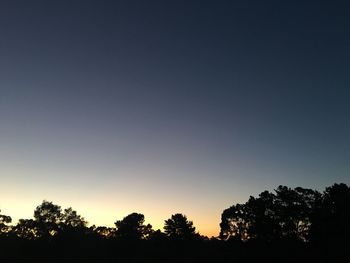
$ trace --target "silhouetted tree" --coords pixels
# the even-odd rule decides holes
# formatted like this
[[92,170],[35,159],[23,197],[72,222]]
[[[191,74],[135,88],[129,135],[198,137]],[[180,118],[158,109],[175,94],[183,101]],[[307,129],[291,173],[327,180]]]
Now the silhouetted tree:
[[295,188],[294,190],[285,186],[279,186],[276,190],[275,205],[276,213],[279,223],[281,230],[281,237],[284,238],[295,239],[299,239],[305,241],[309,239],[309,229],[311,225],[311,218],[317,204],[317,203],[321,198],[321,194],[318,192],[310,189],[306,189],[299,187]]
[[115,222],[116,228],[116,237],[121,239],[134,240],[146,239],[152,232],[152,226],[149,224],[145,225],[144,222],[144,215],[142,214],[137,213],[133,213],[120,220],[119,220]]
[[275,196],[267,191],[265,191],[260,194],[258,198],[250,197],[248,201],[245,206],[246,216],[248,223],[249,228],[247,230],[249,238],[260,239],[260,240],[269,241],[278,238],[280,234],[281,229],[280,228],[278,215],[276,211]]
[[61,214],[60,222],[64,227],[77,228],[81,228],[86,227],[87,223],[83,217],[78,214],[77,213],[77,212],[70,207],[70,208],[65,209],[62,215]]
[[160,230],[158,229],[159,230],[154,231],[149,235],[148,239],[153,241],[160,242],[167,240],[167,235]]
[[61,207],[45,200],[44,200],[41,205],[37,206],[34,212],[34,218],[38,225],[39,232],[39,236],[43,237],[47,237],[56,235],[58,233],[59,229],[59,225],[61,222],[61,218],[62,216],[61,211]]
[[40,232],[38,223],[35,221],[31,219],[20,219],[16,226],[13,229],[14,232],[16,236],[17,236],[24,239],[31,240],[38,238],[40,236]]
[[[12,218],[9,216],[0,214],[0,235],[7,235],[10,230],[10,227],[7,225],[10,224],[12,222]],[[1,213],[1,209],[0,211]]]
[[238,238],[242,240],[248,239],[248,235],[249,223],[246,211],[246,207],[244,205],[239,204],[231,206],[230,208],[224,210],[221,216],[220,231],[220,239],[226,240],[232,238]]
[[220,226],[220,237],[224,240],[235,237],[242,240],[253,239],[258,239],[266,241],[270,241],[280,239],[293,239],[307,241],[309,230],[311,223],[311,217],[317,202],[321,197],[319,192],[309,189],[304,189],[300,187],[293,189],[284,186],[280,186],[275,190],[276,194],[271,193],[267,191],[262,192],[257,198],[251,196],[245,204],[237,204],[223,211]]
[[114,228],[102,226],[95,227],[97,226],[94,225],[90,227],[90,229],[91,231],[96,234],[100,237],[107,239],[114,237],[115,237],[115,235],[116,229]]
[[42,223],[47,223],[54,224],[58,225],[60,223],[61,219],[61,207],[45,200],[44,200],[41,205],[37,206],[34,212],[34,217],[37,222]]
[[165,220],[164,230],[165,234],[171,238],[177,239],[181,239],[185,240],[192,239],[198,235],[195,232],[195,228],[192,221],[189,221],[185,215],[178,213],[173,215],[172,215],[170,219]]
[[[165,221],[164,232],[152,230],[151,225],[145,225],[143,214],[133,213],[116,222],[116,228],[88,226],[86,220],[71,208],[64,209],[46,200],[34,210],[34,219],[20,219],[16,226],[11,226],[11,217],[0,214],[0,237],[1,259],[5,262],[20,262],[35,261],[39,263],[49,259],[54,262],[108,262],[112,261],[123,262],[260,262],[337,262],[350,262],[348,247],[350,240],[350,187],[345,184],[335,184],[326,188],[322,194],[316,191],[299,187],[293,189],[285,186],[279,186],[274,192],[264,191],[256,197],[250,197],[245,203],[233,205],[222,212],[220,239],[202,237],[196,232],[192,222],[187,219],[185,215],[175,214]],[[119,250],[115,253],[114,248]]]
[[64,211],[61,215],[60,221],[59,224],[58,235],[62,236],[60,238],[71,239],[81,238],[86,234],[87,230],[87,223],[83,217],[79,215],[76,211],[71,208],[68,208],[64,210]]
[[[36,235],[40,237],[46,237],[55,236],[59,234],[63,235],[72,235],[83,234],[86,227],[87,223],[83,217],[79,215],[76,211],[71,208],[64,209],[63,213],[60,206],[44,200],[41,205],[37,206],[34,212],[34,217],[37,231]],[[27,221],[26,224],[30,223],[32,222]]]
[[222,212],[220,227],[221,229],[220,234],[220,238],[225,240],[235,238],[246,240],[253,238],[257,238],[261,239],[270,240],[274,238],[279,230],[278,222],[276,218],[274,206],[274,200],[275,196],[267,191],[263,191],[257,198],[251,196],[245,204],[240,204],[234,205]]
[[311,239],[320,241],[343,240],[349,242],[350,240],[350,188],[346,184],[340,183],[342,184],[335,184],[331,187],[327,187],[324,192],[321,200],[317,203],[315,211],[312,218],[311,235]]

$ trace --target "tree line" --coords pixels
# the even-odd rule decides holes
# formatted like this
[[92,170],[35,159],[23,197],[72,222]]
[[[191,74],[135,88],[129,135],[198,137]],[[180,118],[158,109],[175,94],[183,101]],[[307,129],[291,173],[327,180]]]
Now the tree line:
[[267,191],[260,193],[258,197],[250,197],[246,203],[233,205],[229,208],[224,210],[222,214],[220,228],[220,238],[226,240],[232,238],[237,238],[241,240],[258,239],[269,241],[284,239],[293,239],[306,242],[315,241],[338,240],[350,237],[350,188],[345,184],[334,184],[333,186],[327,187],[323,193],[313,190],[299,187],[292,189],[285,186],[279,186],[274,193]]
[[164,231],[157,230],[153,230],[152,225],[144,223],[144,215],[140,213],[131,213],[122,219],[115,222],[115,227],[95,226],[88,227],[88,222],[74,210],[70,207],[63,210],[60,206],[45,200],[34,210],[34,219],[20,219],[16,225],[9,225],[12,221],[10,216],[0,214],[0,236],[5,237],[16,236],[14,237],[30,240],[63,237],[70,237],[70,235],[95,235],[102,238],[112,239],[112,238],[124,240],[146,240],[161,236],[173,239],[184,240],[202,238],[196,231],[192,221],[189,221],[185,215],[179,213],[172,215],[169,219],[165,220]]
[[[250,196],[247,202],[240,204],[235,204],[223,211],[221,216],[220,233],[217,237],[208,238],[199,234],[194,225],[184,214],[178,213],[172,215],[169,219],[165,220],[163,230],[154,230],[150,224],[145,224],[145,216],[140,213],[132,213],[115,222],[115,227],[94,226],[88,226],[87,221],[72,208],[63,209],[58,205],[45,200],[35,208],[33,219],[20,219],[17,224],[11,225],[11,216],[0,214],[0,248],[7,248],[7,251],[16,251],[19,245],[24,252],[27,248],[27,257],[39,248],[44,249],[45,253],[52,254],[58,248],[74,253],[81,261],[83,256],[85,261],[91,262],[94,254],[98,262],[104,256],[110,258],[112,249],[119,248],[118,257],[131,262],[130,258],[149,260],[153,262],[180,262],[208,262],[212,260],[253,262],[258,258],[265,258],[271,261],[279,261],[287,250],[293,249],[298,252],[288,259],[282,258],[286,262],[293,262],[295,256],[300,256],[298,262],[310,262],[309,257],[316,258],[321,262],[344,262],[350,258],[347,252],[347,247],[350,243],[350,186],[340,183],[325,188],[323,192],[300,187],[292,188],[285,186],[280,186],[272,192],[264,191],[256,197]],[[12,254],[7,257],[14,262],[22,256]],[[143,252],[143,254],[133,253],[135,251]],[[91,257],[85,252],[90,250]],[[23,256],[24,261],[29,258]]]

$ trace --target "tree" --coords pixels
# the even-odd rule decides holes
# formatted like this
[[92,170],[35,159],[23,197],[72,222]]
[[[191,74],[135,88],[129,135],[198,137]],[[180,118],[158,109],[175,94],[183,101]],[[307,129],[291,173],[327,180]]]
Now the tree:
[[15,234],[19,237],[24,239],[31,240],[38,238],[40,235],[39,227],[37,222],[31,219],[20,219],[16,226],[15,226],[13,230]]
[[72,234],[83,233],[83,231],[86,227],[87,223],[83,217],[81,216],[74,210],[71,207],[66,209],[62,212],[61,207],[50,202],[44,200],[41,205],[37,206],[34,212],[34,217],[37,229],[38,229],[37,234],[38,236],[45,237],[55,236],[59,234]]
[[271,193],[267,191],[263,191],[257,198],[250,196],[249,200],[244,204],[240,204],[234,205],[224,211],[222,214],[220,228],[221,226],[220,238],[225,240],[235,238],[237,238],[241,240],[256,239],[270,240],[276,237],[277,233],[279,230],[278,222],[275,214],[274,203],[275,196]]
[[95,234],[99,237],[103,237],[101,238],[107,239],[111,238],[115,236],[115,228],[110,227],[100,226],[97,227],[94,225],[89,228],[92,234],[93,233]]
[[280,186],[274,191],[276,192],[275,203],[275,208],[281,230],[281,237],[286,238],[293,239],[297,239],[305,241],[309,240],[309,231],[311,224],[311,216],[316,207],[317,201],[321,198],[321,194],[318,192],[310,189],[306,189],[299,187],[292,189],[285,186]]
[[280,186],[275,190],[275,194],[267,191],[262,192],[257,198],[251,196],[245,204],[237,204],[223,211],[220,226],[221,227],[220,236],[224,240],[235,237],[242,240],[257,239],[268,241],[283,239],[293,239],[307,241],[309,231],[311,224],[311,217],[317,203],[320,198],[320,194],[316,191],[299,187],[292,189],[285,186]]
[[37,206],[34,212],[34,217],[36,221],[40,223],[59,224],[59,223],[61,219],[61,207],[57,205],[56,205],[51,202],[44,200],[41,205]]
[[311,220],[311,237],[313,241],[317,240],[323,242],[336,242],[334,241],[346,243],[350,241],[350,187],[345,184],[341,183],[342,184],[335,184],[331,187],[327,187],[323,193],[322,198],[318,202]]
[[125,217],[121,220],[115,222],[116,228],[116,237],[118,238],[130,240],[136,240],[145,239],[151,234],[152,230],[152,226],[149,224],[145,225],[144,222],[144,215],[142,214],[136,213],[132,213]]
[[83,228],[87,226],[87,221],[81,216],[74,210],[70,207],[70,208],[65,209],[62,215],[61,214],[60,222],[64,227],[77,228]]
[[237,238],[245,241],[249,237],[248,233],[249,225],[248,219],[246,215],[246,209],[244,205],[238,204],[232,206],[229,208],[224,210],[221,216],[220,231],[220,238],[224,240],[233,238]]
[[61,215],[59,226],[59,230],[58,234],[62,237],[73,239],[79,237],[80,237],[86,233],[87,227],[87,221],[74,210],[70,207],[70,208],[65,209],[63,213]]
[[192,221],[189,221],[185,215],[178,213],[173,215],[172,215],[170,219],[165,220],[164,230],[166,235],[170,237],[170,238],[186,240],[188,239],[192,239],[198,235],[195,232],[195,228]]
[[152,233],[150,234],[148,239],[152,241],[160,243],[166,241],[167,239],[167,235],[165,233],[158,229],[159,230],[152,231]]
[[59,225],[61,222],[61,218],[62,216],[61,211],[61,207],[45,200],[44,200],[41,205],[37,206],[34,212],[34,218],[35,220],[38,225],[39,232],[39,236],[43,237],[47,237],[56,235],[58,233],[59,229]]
[[249,223],[248,236],[250,238],[258,239],[266,241],[270,241],[279,238],[281,230],[280,228],[278,215],[276,211],[275,195],[267,191],[265,191],[260,194],[258,198],[251,197],[246,204],[246,208],[247,214],[246,216]]
[[[3,235],[8,233],[10,229],[10,228],[7,224],[11,223],[12,222],[12,218],[9,216],[4,215],[0,214],[0,235]],[[1,213],[1,209],[0,211]]]

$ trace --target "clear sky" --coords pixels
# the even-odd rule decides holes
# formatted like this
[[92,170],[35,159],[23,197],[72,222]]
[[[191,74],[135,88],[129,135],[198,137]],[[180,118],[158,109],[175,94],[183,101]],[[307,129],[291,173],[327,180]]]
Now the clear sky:
[[0,5],[0,210],[14,218],[31,218],[35,208],[44,198],[65,207],[72,206],[92,224],[112,226],[114,222],[132,212],[141,212],[155,228],[162,228],[164,220],[176,212],[185,213],[203,235],[218,235],[221,211],[233,204],[242,202],[266,189],[271,190],[280,185],[311,187],[320,190],[336,182],[350,183],[350,6],[347,1],[99,1],[28,1],[4,0]]

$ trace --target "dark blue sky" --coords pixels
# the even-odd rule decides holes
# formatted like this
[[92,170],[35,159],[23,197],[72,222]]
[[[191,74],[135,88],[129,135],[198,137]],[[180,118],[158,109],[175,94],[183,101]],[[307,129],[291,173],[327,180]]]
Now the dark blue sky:
[[158,227],[172,213],[185,211],[203,233],[216,234],[221,211],[229,205],[246,200],[250,196],[282,184],[320,189],[335,182],[350,183],[350,5],[345,1],[0,1],[0,175],[6,191],[1,193],[0,208],[19,217],[30,217],[35,205],[45,198],[71,206],[83,212],[91,223],[112,224],[116,218],[136,210],[144,213],[151,223]]

